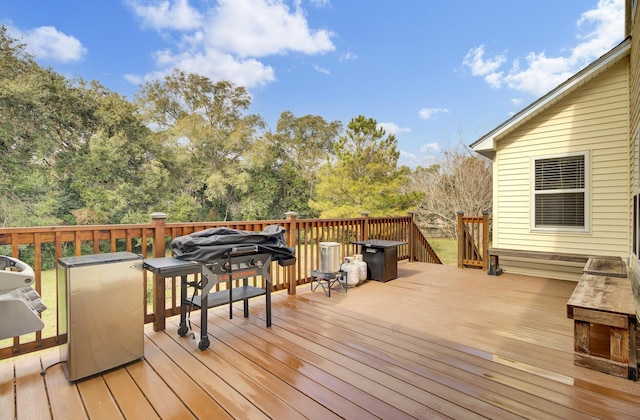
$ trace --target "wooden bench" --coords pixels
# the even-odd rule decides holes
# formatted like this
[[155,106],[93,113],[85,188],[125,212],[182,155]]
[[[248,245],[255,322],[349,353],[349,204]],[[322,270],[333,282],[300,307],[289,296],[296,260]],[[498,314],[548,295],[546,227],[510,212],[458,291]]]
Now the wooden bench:
[[522,258],[531,259],[539,259],[555,261],[577,262],[585,264],[593,256],[589,255],[577,254],[553,252],[520,250],[499,248],[490,248],[487,250],[489,258],[489,265],[488,274],[496,276],[502,274],[503,270],[499,267],[499,257],[501,256]]
[[631,282],[627,277],[626,265],[621,258],[601,258],[593,257],[588,259],[583,274],[567,304],[567,317],[574,320],[574,363],[579,366],[634,380],[638,380],[638,365],[636,335],[637,319],[634,297]]

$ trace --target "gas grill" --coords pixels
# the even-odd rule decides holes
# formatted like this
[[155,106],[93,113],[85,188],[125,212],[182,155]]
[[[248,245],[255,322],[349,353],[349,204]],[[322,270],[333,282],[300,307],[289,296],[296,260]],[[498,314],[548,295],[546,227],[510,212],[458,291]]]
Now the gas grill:
[[35,280],[33,269],[27,264],[20,260],[6,256],[0,256],[0,314],[0,339],[4,339],[38,331],[45,327],[39,314],[47,309],[40,296],[32,286]]
[[[184,336],[188,335],[187,314],[194,308],[201,309],[201,331],[198,346],[201,351],[207,349],[210,344],[207,328],[208,308],[229,304],[229,318],[233,317],[233,303],[243,301],[244,317],[249,317],[249,299],[264,295],[266,303],[266,326],[271,327],[271,282],[270,269],[272,261],[276,260],[282,267],[295,264],[294,249],[286,247],[283,237],[284,229],[279,226],[268,227],[261,233],[242,231],[225,228],[215,228],[176,238],[171,242],[175,257],[148,259],[144,261],[144,268],[165,278],[181,276],[181,291],[180,322],[177,335]],[[264,281],[264,289],[248,285],[248,278],[261,276]],[[226,289],[212,292],[213,287],[222,282],[226,283]],[[189,274],[200,274],[200,280],[188,281]],[[190,286],[194,287],[194,294],[190,298],[186,289]],[[241,285],[233,288],[233,281],[243,280]],[[199,295],[195,295],[195,290],[201,291]]]

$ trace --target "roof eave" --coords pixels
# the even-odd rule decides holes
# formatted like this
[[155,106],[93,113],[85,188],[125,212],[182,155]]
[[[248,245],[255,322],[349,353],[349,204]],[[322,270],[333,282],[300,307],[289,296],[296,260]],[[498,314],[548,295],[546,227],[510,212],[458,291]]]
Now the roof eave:
[[631,38],[627,37],[623,42],[583,69],[554,89],[534,102],[494,129],[470,145],[473,150],[488,157],[495,155],[496,145],[497,140],[502,136],[516,128],[573,91],[583,84],[599,75],[619,60],[629,54],[631,46]]

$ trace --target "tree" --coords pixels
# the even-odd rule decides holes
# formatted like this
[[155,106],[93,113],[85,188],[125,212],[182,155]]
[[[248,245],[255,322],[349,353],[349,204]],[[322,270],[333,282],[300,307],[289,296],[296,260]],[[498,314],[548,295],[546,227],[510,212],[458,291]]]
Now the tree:
[[171,150],[173,154],[164,162],[170,173],[171,184],[166,194],[171,197],[191,198],[200,211],[194,217],[201,220],[225,220],[238,217],[243,196],[248,193],[250,176],[247,167],[246,154],[252,147],[256,132],[264,127],[262,119],[256,115],[244,115],[250,104],[250,96],[245,88],[236,86],[228,81],[213,82],[205,77],[176,70],[161,81],[149,82],[142,86],[136,100],[144,120],[153,132],[151,136],[156,143]]
[[461,144],[458,148],[447,150],[443,153],[443,157],[439,163],[428,168],[418,167],[412,174],[411,189],[424,195],[417,207],[414,216],[417,223],[424,225],[433,224],[439,225],[448,237],[457,238],[457,212],[462,211],[467,215],[481,215],[483,211],[490,211],[492,204],[492,169],[490,160],[480,155],[476,154],[469,148]]
[[149,131],[138,115],[136,106],[120,95],[110,91],[94,81],[89,88],[85,88],[85,96],[90,97],[95,106],[92,116],[94,123],[93,130],[86,141],[58,162],[56,172],[59,178],[61,195],[60,200],[61,206],[60,215],[71,214],[77,224],[127,223],[147,221],[149,213],[157,209],[163,196],[162,190],[168,179],[169,174],[159,161],[164,151],[150,142]]
[[318,211],[309,207],[309,200],[314,196],[317,179],[317,171],[328,153],[332,153],[333,145],[341,130],[342,124],[337,121],[327,123],[322,117],[309,115],[296,117],[288,110],[280,115],[275,133],[268,132],[255,144],[251,159],[251,179],[249,192],[243,201],[242,209],[244,218],[249,219],[263,218],[274,219],[281,218],[286,211],[296,211],[301,218],[312,218],[318,216]]
[[0,221],[2,225],[17,226],[27,226],[60,223],[60,219],[56,217],[56,164],[67,151],[74,150],[78,144],[85,142],[92,129],[92,112],[95,105],[84,96],[84,91],[50,69],[44,69],[37,65],[31,56],[24,51],[25,46],[9,36],[5,27],[0,25],[0,152],[3,156],[0,160],[0,188],[4,193],[0,198]]
[[393,215],[404,214],[411,209],[418,198],[418,193],[411,191],[407,191],[405,187],[409,180],[409,168],[397,166],[399,155],[395,136],[386,134],[382,128],[378,128],[375,120],[361,115],[349,121],[346,134],[340,138],[334,147],[335,158],[328,157],[326,162],[320,170],[315,199],[310,202],[311,206],[319,211],[322,217],[357,217],[363,211],[369,211],[371,215]]

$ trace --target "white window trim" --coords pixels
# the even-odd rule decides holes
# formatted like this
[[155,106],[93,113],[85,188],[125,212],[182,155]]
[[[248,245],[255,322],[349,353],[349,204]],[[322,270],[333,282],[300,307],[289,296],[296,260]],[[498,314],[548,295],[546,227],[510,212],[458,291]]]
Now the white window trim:
[[[581,152],[546,155],[531,157],[530,164],[530,204],[529,208],[530,214],[530,232],[556,233],[590,233],[591,196],[590,181],[591,175],[590,154],[589,150]],[[584,220],[585,224],[584,227],[536,227],[535,222],[535,198],[536,194],[535,187],[535,161],[543,159],[550,159],[575,156],[580,156],[584,156],[585,174],[585,183],[584,190],[585,196],[584,200],[585,206]]]

